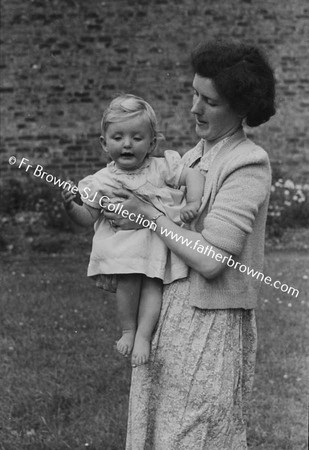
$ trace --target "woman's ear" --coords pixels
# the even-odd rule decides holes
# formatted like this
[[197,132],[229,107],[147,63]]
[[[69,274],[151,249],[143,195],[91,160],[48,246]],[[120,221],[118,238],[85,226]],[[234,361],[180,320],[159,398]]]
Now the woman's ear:
[[103,150],[107,153],[108,153],[108,151],[106,145],[106,141],[105,137],[101,135],[100,138],[100,143]]
[[245,120],[248,113],[248,112],[247,108],[244,107],[240,109],[237,113],[238,116],[242,121]]

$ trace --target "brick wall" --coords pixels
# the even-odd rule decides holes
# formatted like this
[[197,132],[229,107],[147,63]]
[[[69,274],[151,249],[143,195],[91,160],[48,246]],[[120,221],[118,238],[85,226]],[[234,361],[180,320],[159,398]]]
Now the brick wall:
[[160,149],[173,148],[181,152],[193,146],[196,140],[193,122],[190,112],[192,73],[188,62],[190,50],[200,39],[220,36],[241,38],[247,42],[261,45],[269,55],[278,81],[278,113],[269,123],[250,131],[250,135],[269,152],[271,159],[295,180],[309,179],[309,151],[308,132],[309,114],[308,33],[309,6],[306,0],[260,0],[206,0],[202,1],[186,0],[1,0],[1,13],[1,143],[0,148],[2,176],[20,176],[22,171],[8,165],[8,158],[12,155],[28,158],[31,163],[43,165],[51,174],[78,178],[100,168],[105,162],[99,143],[101,113],[112,97],[122,91],[141,95],[151,103],[158,113],[162,130],[167,138]]

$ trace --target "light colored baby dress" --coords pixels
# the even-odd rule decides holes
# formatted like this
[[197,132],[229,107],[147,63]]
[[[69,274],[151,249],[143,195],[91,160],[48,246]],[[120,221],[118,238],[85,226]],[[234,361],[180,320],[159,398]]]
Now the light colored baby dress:
[[[102,213],[94,226],[94,235],[88,270],[88,276],[95,277],[101,274],[109,275],[114,274],[128,274],[135,273],[144,274],[151,278],[155,277],[163,280],[164,284],[168,284],[177,279],[185,278],[188,273],[188,269],[184,262],[168,249],[162,241],[151,229],[147,228],[136,230],[115,230]],[[184,191],[179,189],[179,182],[183,167],[180,156],[176,151],[168,150],[164,152],[164,157],[147,157],[140,168],[131,171],[127,171],[117,168],[113,160],[104,168],[80,181],[78,186],[83,202],[96,209],[102,209],[102,201],[115,198],[114,190],[124,188],[132,192],[141,199],[150,203],[165,214],[178,225],[182,225],[179,214],[181,209],[185,204]]]

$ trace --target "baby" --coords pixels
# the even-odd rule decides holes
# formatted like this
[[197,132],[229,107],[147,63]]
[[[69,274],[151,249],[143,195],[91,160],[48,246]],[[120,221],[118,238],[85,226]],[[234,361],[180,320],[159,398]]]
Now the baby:
[[[104,168],[80,181],[79,189],[84,205],[79,205],[73,201],[75,196],[69,191],[64,191],[63,196],[65,206],[71,218],[81,225],[95,224],[92,250],[87,275],[98,280],[102,287],[109,290],[116,286],[116,298],[119,317],[122,329],[122,336],[117,343],[117,350],[126,357],[132,353],[132,365],[145,364],[149,358],[151,337],[159,316],[161,307],[163,283],[167,284],[187,276],[188,272],[187,267],[175,254],[171,253],[155,233],[151,231],[156,224],[156,219],[164,214],[180,225],[193,220],[196,216],[200,206],[204,188],[204,176],[197,170],[183,167],[179,153],[169,150],[164,152],[164,157],[152,157],[151,154],[156,147],[159,135],[156,116],[151,106],[141,98],[131,95],[123,95],[114,99],[104,113],[101,124],[102,132],[100,139],[103,150],[107,153],[112,161]],[[111,222],[104,218],[104,207],[111,211],[116,207],[109,202],[118,202],[124,199],[115,199],[114,190],[126,188],[143,200],[152,204],[158,211],[147,228],[127,230],[116,230]],[[134,217],[128,211],[128,219],[136,221]],[[186,186],[186,194],[184,199],[184,192],[179,186]]]

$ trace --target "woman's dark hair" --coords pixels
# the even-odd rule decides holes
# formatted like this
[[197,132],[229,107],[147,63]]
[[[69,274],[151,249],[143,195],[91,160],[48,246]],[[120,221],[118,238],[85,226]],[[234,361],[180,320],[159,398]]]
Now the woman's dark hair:
[[193,51],[191,57],[191,61],[194,72],[200,76],[211,79],[216,89],[221,96],[226,99],[233,110],[246,118],[246,124],[252,128],[268,121],[270,117],[275,114],[275,80],[273,71],[266,58],[260,50],[253,46],[243,44],[231,41],[221,41],[217,40],[199,44]]

